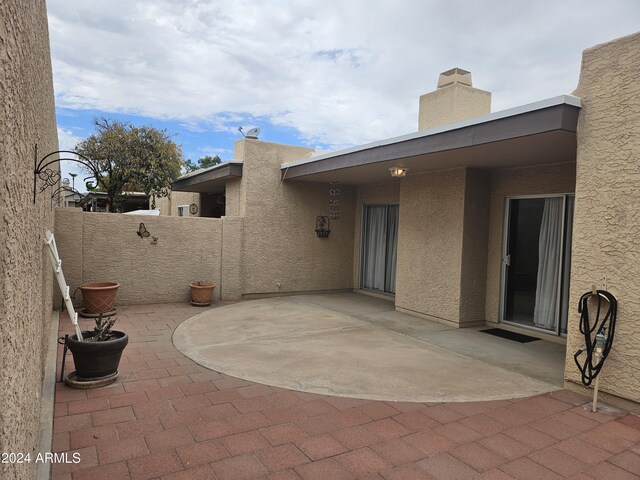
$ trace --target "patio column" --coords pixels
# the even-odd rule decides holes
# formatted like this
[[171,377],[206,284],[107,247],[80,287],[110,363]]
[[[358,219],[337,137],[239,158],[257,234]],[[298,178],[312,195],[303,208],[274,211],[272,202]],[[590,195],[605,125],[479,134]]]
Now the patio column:
[[464,168],[442,171],[409,176],[402,180],[400,195],[400,219],[396,292],[396,309],[425,317],[425,318],[460,327],[484,324],[484,314],[490,187],[490,178],[487,172]]

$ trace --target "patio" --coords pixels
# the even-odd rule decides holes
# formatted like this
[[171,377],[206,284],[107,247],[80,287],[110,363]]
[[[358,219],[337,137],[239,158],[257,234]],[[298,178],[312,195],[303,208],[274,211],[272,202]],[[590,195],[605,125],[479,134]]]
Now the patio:
[[[204,311],[184,304],[119,307],[119,328],[128,332],[131,340],[123,355],[117,383],[97,390],[76,390],[56,384],[54,432],[54,452],[80,452],[81,463],[53,465],[52,479],[219,479],[384,479],[551,478],[635,478],[640,468],[640,418],[605,406],[596,414],[591,413],[587,398],[562,389],[528,398],[479,402],[435,403],[375,401],[298,392],[242,380],[204,368],[178,351],[170,341],[175,328],[187,319]],[[70,321],[63,315],[59,333],[70,333]],[[224,311],[218,305],[205,312]],[[73,368],[70,354],[66,371]]]
[[549,392],[562,387],[566,346],[541,340],[523,344],[482,333],[486,327],[460,329],[396,311],[393,302],[357,293],[335,293],[278,297],[243,302],[199,314],[182,323],[175,331],[173,341],[177,349],[199,364],[219,372],[273,386],[308,392],[373,400],[438,402],[510,399]]

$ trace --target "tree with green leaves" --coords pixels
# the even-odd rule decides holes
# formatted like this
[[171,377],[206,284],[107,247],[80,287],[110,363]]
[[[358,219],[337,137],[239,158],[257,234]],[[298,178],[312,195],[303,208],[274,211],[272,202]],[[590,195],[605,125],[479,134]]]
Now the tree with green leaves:
[[93,120],[96,132],[78,143],[74,149],[88,159],[91,166],[98,174],[93,185],[86,185],[90,189],[99,190],[107,193],[107,211],[118,211],[124,191],[142,191],[152,198],[152,208],[155,208],[155,198],[167,196],[170,192],[170,184],[180,176],[183,162],[181,147],[171,140],[165,130],[159,130],[150,126],[137,127],[127,122],[100,117]]
[[217,154],[215,157],[207,156],[201,157],[196,163],[188,159],[184,161],[184,166],[186,173],[189,173],[199,169],[209,168],[219,164],[223,161],[221,159]]

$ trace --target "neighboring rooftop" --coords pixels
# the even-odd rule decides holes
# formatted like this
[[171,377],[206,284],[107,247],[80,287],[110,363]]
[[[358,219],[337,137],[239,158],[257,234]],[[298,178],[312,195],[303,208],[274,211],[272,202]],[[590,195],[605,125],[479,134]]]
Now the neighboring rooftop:
[[230,178],[241,177],[243,165],[242,161],[232,160],[204,169],[200,169],[183,175],[173,182],[171,187],[173,191],[196,192],[213,192],[217,191],[224,192],[226,181]]

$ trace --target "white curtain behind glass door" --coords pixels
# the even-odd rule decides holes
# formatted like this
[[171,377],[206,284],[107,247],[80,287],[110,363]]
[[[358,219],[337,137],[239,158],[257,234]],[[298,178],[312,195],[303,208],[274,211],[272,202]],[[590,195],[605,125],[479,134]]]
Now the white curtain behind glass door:
[[383,291],[385,287],[386,249],[387,221],[387,206],[367,206],[365,212],[364,244],[362,286],[366,288]]
[[546,198],[545,202],[539,237],[539,256],[534,317],[534,324],[540,328],[551,329],[556,329],[558,318],[558,303],[559,271],[562,254],[561,244],[562,230],[563,198]]

